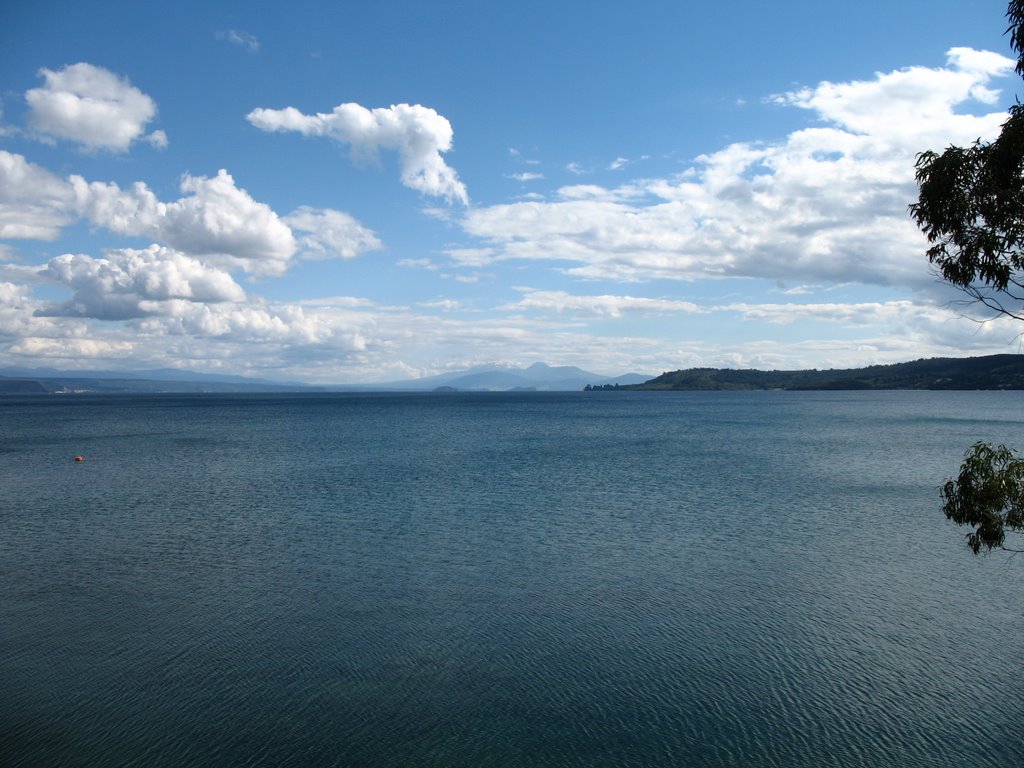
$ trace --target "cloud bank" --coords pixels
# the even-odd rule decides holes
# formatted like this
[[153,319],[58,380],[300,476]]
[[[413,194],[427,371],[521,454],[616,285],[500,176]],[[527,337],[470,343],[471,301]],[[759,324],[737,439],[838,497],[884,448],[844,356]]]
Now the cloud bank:
[[[174,365],[330,382],[380,380],[493,360],[524,364],[537,360],[649,373],[697,364],[788,368],[855,365],[935,354],[961,355],[1002,350],[1019,332],[1013,323],[967,324],[915,291],[928,283],[922,238],[905,212],[914,195],[913,154],[994,134],[1004,119],[991,81],[1011,70],[1013,62],[995,54],[957,48],[942,68],[912,67],[852,83],[824,83],[773,96],[767,108],[801,110],[814,119],[810,126],[773,141],[732,144],[698,157],[678,175],[627,180],[616,186],[581,184],[563,187],[546,199],[450,211],[442,219],[450,235],[439,252],[414,253],[402,262],[453,280],[500,280],[525,273],[519,260],[560,272],[557,289],[509,288],[537,277],[512,277],[501,294],[434,294],[405,303],[342,295],[337,285],[324,285],[324,297],[299,301],[273,300],[242,289],[236,276],[280,277],[301,259],[347,259],[383,247],[379,237],[345,212],[305,205],[281,215],[241,186],[225,168],[212,175],[184,174],[172,199],[162,200],[146,182],[118,183],[55,174],[17,154],[0,150],[0,238],[53,242],[78,222],[90,225],[93,235],[143,239],[93,254],[40,252],[37,265],[25,265],[13,245],[0,245],[0,353],[7,360],[85,367],[126,362],[135,368]],[[329,114],[305,115],[294,109],[252,111],[247,120],[260,129],[332,138],[360,158],[396,151],[406,187],[453,201],[468,202],[467,190],[442,157],[452,147],[452,126],[432,109],[406,105],[374,110],[344,103]],[[45,76],[29,115],[38,136],[74,142],[87,150],[123,151],[145,137],[156,106],[126,80],[91,65],[74,65]],[[753,280],[826,286],[875,284],[896,287],[895,300],[769,301],[734,287]],[[710,278],[720,281],[713,300],[671,286]],[[594,280],[632,285],[573,291],[570,284]],[[629,166],[618,157],[609,168],[622,174]],[[104,145],[100,125],[116,129]],[[645,297],[642,282],[662,282]],[[541,182],[540,174],[525,173],[520,180]],[[660,324],[635,322],[656,315]]]
[[37,311],[40,316],[77,316],[108,320],[118,320],[165,313],[164,303],[174,300],[194,302],[236,302],[244,300],[245,292],[225,271],[207,266],[195,259],[169,249],[154,245],[146,249],[121,249],[108,251],[106,258],[97,259],[86,255],[66,254],[53,259],[39,272],[42,278],[71,289],[74,295],[68,302]]
[[126,191],[114,183],[88,182],[78,176],[72,176],[69,181],[74,191],[76,210],[92,223],[122,235],[150,237],[189,254],[207,257],[231,267],[258,274],[280,274],[284,272],[297,247],[293,234],[270,207],[256,201],[243,189],[237,187],[232,176],[222,169],[214,178],[183,176],[180,187],[185,196],[173,202],[160,202],[144,183],[138,182]]
[[772,98],[775,104],[809,110],[820,124],[793,133],[777,143],[737,143],[697,158],[692,166],[674,178],[640,180],[612,189],[589,184],[561,188],[555,200],[487,206],[468,211],[461,222],[465,232],[488,246],[472,250],[490,263],[511,259],[549,261],[577,278],[623,281],[741,277],[921,287],[930,278],[922,265],[923,237],[907,215],[907,205],[917,196],[912,171],[917,151],[994,136],[1007,116],[1002,110],[980,115],[956,111],[968,104],[992,105],[998,95],[989,82],[1011,71],[1015,62],[996,54],[955,47],[949,51],[947,68],[916,67],[878,75],[872,80],[835,84],[827,82]]
[[149,238],[188,255],[198,257],[226,269],[239,269],[255,275],[281,275],[293,264],[296,257],[346,259],[383,247],[378,237],[345,212],[303,206],[284,218],[236,184],[234,178],[223,168],[213,177],[185,175],[180,182],[181,198],[162,202],[143,181],[124,189],[114,182],[91,182],[75,174],[64,180],[19,155],[0,150],[0,238],[54,240],[61,235],[63,228],[81,219],[118,235]]

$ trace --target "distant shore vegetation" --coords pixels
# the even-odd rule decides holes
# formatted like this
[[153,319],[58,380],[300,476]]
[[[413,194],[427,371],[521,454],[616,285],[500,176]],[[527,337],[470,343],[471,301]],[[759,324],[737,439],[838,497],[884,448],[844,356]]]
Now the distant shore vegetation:
[[633,385],[588,385],[584,391],[721,391],[782,390],[786,391],[821,390],[1024,390],[1024,355],[1005,354],[970,358],[935,358],[885,365],[876,365],[858,369],[802,370],[790,371],[742,369],[696,368],[667,372],[644,383]]

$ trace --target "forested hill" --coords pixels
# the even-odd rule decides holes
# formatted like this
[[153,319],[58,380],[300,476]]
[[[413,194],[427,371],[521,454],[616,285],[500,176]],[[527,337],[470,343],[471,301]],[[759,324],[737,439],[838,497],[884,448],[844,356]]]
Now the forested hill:
[[619,390],[876,390],[899,389],[938,390],[1024,390],[1024,355],[1004,354],[971,358],[933,358],[888,365],[879,365],[856,369],[773,371],[733,369],[697,368],[665,373],[642,384],[618,387]]

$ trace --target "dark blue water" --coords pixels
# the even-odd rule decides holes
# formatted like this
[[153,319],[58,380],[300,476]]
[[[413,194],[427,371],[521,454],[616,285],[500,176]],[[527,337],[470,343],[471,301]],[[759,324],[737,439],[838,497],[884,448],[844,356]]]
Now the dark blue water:
[[1024,675],[1018,646],[1024,631],[1024,559],[970,556],[960,530],[942,518],[937,490],[974,440],[987,439],[1024,448],[1022,393],[880,393],[580,393],[564,394],[64,397],[0,399],[0,761],[7,766],[820,766],[1018,766],[1024,763]]

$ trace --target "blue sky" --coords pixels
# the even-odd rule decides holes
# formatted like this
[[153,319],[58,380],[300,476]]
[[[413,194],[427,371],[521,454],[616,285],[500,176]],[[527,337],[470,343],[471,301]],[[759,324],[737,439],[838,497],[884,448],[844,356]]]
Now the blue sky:
[[576,365],[599,373],[658,372],[700,365],[771,368],[842,367],[916,359],[1019,351],[1019,327],[1007,321],[973,322],[929,271],[923,238],[908,217],[916,152],[994,136],[1020,89],[1006,37],[1003,0],[832,3],[514,2],[67,3],[10,1],[0,8],[0,365],[140,370],[167,367],[327,383],[357,383],[423,376],[482,363]]

